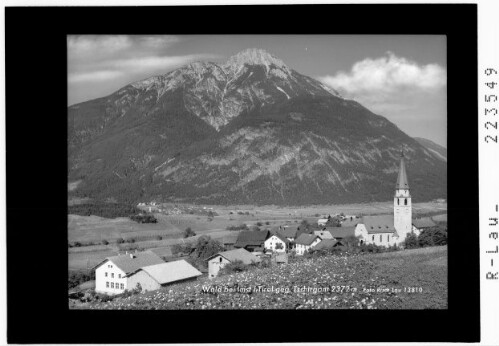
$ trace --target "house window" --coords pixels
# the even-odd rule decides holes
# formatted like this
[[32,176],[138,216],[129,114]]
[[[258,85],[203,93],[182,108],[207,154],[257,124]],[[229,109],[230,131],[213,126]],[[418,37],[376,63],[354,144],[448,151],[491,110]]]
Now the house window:
[[108,277],[108,273],[106,271],[105,273],[105,277]]
[[106,288],[109,288],[109,282],[106,282]]
[[406,197],[404,204],[407,205],[407,199]]
[[380,242],[382,242],[382,235],[380,235]]
[[375,236],[373,234],[372,239],[373,243],[374,241]]
[[401,204],[399,203],[399,199],[397,199],[397,205]]
[[390,239],[390,236],[388,234],[387,236],[387,240],[389,243]]
[[220,257],[219,261],[221,264],[222,261],[222,257]]
[[111,278],[114,278],[114,273],[111,273]]
[[120,285],[121,290],[122,289],[124,289],[124,285],[122,282]]
[[114,288],[114,282],[111,282],[111,288]]
[[121,278],[121,274],[118,274],[118,278]]

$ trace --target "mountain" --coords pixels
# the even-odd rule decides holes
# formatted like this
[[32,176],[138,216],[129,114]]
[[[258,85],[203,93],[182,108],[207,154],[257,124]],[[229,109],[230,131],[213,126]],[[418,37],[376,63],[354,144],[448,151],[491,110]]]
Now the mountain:
[[445,162],[447,161],[447,149],[440,145],[430,140],[423,138],[418,137],[414,137],[414,139],[428,150],[437,158]]
[[316,80],[292,70],[281,60],[263,50],[249,49],[234,55],[223,64],[196,62],[167,73],[128,85],[108,96],[68,107],[68,175],[73,187],[69,194],[80,197],[111,198],[121,201],[159,200],[219,204],[277,204],[292,205],[381,201],[392,199],[401,149],[405,152],[409,181],[415,201],[446,196],[446,163],[385,118],[375,114],[355,101],[343,98],[339,93]]

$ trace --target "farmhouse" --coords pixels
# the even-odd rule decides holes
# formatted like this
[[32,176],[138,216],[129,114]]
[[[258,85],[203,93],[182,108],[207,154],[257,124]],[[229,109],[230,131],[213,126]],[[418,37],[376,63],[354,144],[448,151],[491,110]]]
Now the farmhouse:
[[278,231],[279,234],[284,237],[290,241],[294,241],[296,238],[297,233],[297,229],[289,227],[283,229]]
[[314,231],[314,234],[318,236],[323,240],[328,239],[333,239],[333,237],[330,232],[329,232],[326,230],[322,230],[320,231]]
[[412,228],[414,232],[422,232],[422,231],[436,226],[436,225],[432,220],[431,218],[427,217],[426,218],[422,218],[414,219],[413,222],[413,228]]
[[328,250],[332,248],[338,247],[342,247],[343,245],[341,242],[334,239],[325,239],[318,243],[314,248],[316,250]]
[[278,233],[275,233],[266,240],[265,239],[264,245],[265,249],[270,251],[277,252],[286,252],[289,248],[290,241],[289,240]]
[[312,247],[313,247],[322,241],[321,240],[317,235],[303,233],[297,238],[295,243],[296,245],[296,255],[302,255]]
[[176,261],[163,263],[142,267],[127,275],[128,283],[130,289],[136,288],[139,283],[143,292],[156,290],[169,284],[187,281],[195,280],[203,274],[183,259]]
[[234,246],[237,240],[238,236],[238,234],[229,234],[231,235],[227,235],[222,238],[221,241],[223,245],[225,250],[230,250],[234,249]]
[[229,263],[239,260],[248,265],[253,263],[257,263],[261,261],[261,259],[244,249],[240,248],[241,249],[237,249],[221,252],[208,258],[208,272],[210,280],[218,275],[219,270],[226,266]]
[[255,251],[256,248],[263,248],[265,242],[270,236],[270,232],[267,230],[263,231],[244,231],[240,232],[234,245],[235,248],[242,248],[247,250],[251,252]]
[[157,264],[164,263],[162,259],[151,251],[145,251],[132,254],[125,254],[106,258],[106,259],[94,267],[95,271],[96,283],[95,291],[98,293],[103,293],[112,295],[122,293],[126,290],[136,288],[129,285],[129,279],[127,275],[143,267]]

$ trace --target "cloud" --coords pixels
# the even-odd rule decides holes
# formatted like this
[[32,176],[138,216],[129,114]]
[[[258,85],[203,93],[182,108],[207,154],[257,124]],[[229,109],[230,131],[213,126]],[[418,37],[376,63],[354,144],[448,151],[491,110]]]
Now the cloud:
[[326,75],[318,78],[324,83],[350,96],[366,95],[388,97],[392,94],[397,94],[401,91],[409,92],[432,92],[446,86],[446,70],[437,64],[419,65],[415,62],[402,57],[398,57],[389,51],[386,56],[375,59],[367,58],[354,64],[350,72],[340,72],[333,76]]
[[120,77],[124,74],[120,71],[107,71],[98,71],[82,73],[70,73],[68,76],[68,82],[71,83],[94,82],[99,82],[115,79]]
[[131,47],[132,41],[129,36],[121,35],[115,35],[111,36],[105,35],[101,36],[93,35],[86,35],[82,36],[68,36],[68,54],[70,55],[84,54],[107,53],[119,51]]
[[90,89],[104,87],[112,82],[114,87],[118,87],[116,83],[128,83],[148,77],[153,74],[165,73],[172,69],[197,60],[204,60],[212,58],[218,58],[218,56],[205,54],[193,54],[179,55],[171,54],[172,46],[182,40],[179,36],[167,35],[72,35],[67,37],[68,49],[68,84],[78,84],[81,88],[85,87]]

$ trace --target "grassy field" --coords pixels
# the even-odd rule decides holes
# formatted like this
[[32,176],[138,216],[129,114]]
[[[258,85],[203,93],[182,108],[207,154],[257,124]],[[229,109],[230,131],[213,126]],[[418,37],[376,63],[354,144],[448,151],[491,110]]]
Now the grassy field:
[[[296,225],[304,219],[312,223],[317,223],[317,215],[332,215],[343,212],[347,215],[355,215],[388,214],[393,212],[393,206],[391,202],[380,203],[322,206],[311,206],[296,208],[272,206],[210,206],[218,215],[211,220],[205,215],[188,214],[170,215],[159,213],[154,214],[158,221],[154,224],[139,224],[127,218],[108,219],[95,216],[88,216],[68,215],[68,242],[92,243],[96,245],[68,249],[69,263],[69,269],[76,270],[91,267],[109,256],[116,255],[119,250],[116,244],[116,240],[122,238],[126,240],[133,238],[136,246],[145,249],[155,249],[164,256],[171,253],[169,247],[174,244],[182,242],[182,232],[189,226],[198,236],[207,234],[216,239],[231,233],[225,229],[229,226],[244,224],[255,225],[258,221],[268,228],[284,224]],[[413,217],[430,214],[446,214],[446,204],[428,202],[413,204]],[[104,241],[108,241],[110,245],[100,245]],[[444,215],[437,218],[443,219]],[[158,240],[159,235],[162,239]]]
[[386,253],[340,256],[331,255],[306,259],[300,258],[288,264],[262,269],[255,269],[236,274],[222,276],[213,280],[202,279],[195,282],[173,285],[156,291],[124,298],[117,298],[111,302],[73,303],[72,308],[83,309],[447,309],[447,246]]

